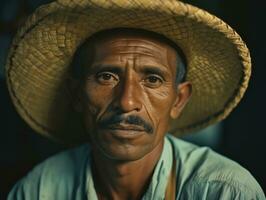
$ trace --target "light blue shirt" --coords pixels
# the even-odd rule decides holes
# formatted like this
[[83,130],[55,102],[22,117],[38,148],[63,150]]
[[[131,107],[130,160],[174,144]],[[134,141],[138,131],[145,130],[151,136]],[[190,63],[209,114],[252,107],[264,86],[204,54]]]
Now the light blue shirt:
[[[190,143],[181,140],[167,134],[164,143],[164,147],[160,158],[156,166],[149,186],[142,200],[163,200],[172,166],[174,158],[176,161],[176,199],[187,200],[214,200],[218,199],[225,200],[237,199],[246,200],[266,200],[265,196],[260,186],[248,171],[235,162],[216,153],[210,149],[205,147],[199,147]],[[90,149],[89,145],[84,145],[77,148],[60,153],[48,159],[37,166],[25,177],[14,186],[8,197],[8,200],[20,200],[24,199],[29,200],[81,200],[85,199],[92,200],[97,200],[97,196],[94,188],[94,184],[91,172],[91,168]]]

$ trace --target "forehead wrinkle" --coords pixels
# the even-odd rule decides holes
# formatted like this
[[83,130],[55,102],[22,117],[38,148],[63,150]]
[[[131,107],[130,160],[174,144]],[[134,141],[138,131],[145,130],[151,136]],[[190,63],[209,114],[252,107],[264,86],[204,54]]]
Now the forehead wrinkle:
[[137,44],[139,45],[131,45],[125,44],[123,45],[117,45],[111,46],[111,49],[120,53],[121,52],[129,52],[134,53],[134,51],[139,51],[140,53],[144,52],[143,53],[151,54],[150,55],[154,53],[159,55],[160,57],[162,53],[165,53],[166,55],[167,50],[164,48],[158,49],[150,48],[145,45]]
[[157,58],[157,56],[155,56],[155,55],[144,52],[139,52],[133,51],[135,52],[131,51],[133,52],[127,51],[129,52],[119,52],[119,54],[126,54],[124,55],[129,54],[139,55],[137,56],[141,55],[145,55],[151,57]]
[[135,54],[144,55],[155,58],[161,58],[161,60],[164,56],[162,55],[164,54],[166,58],[167,50],[168,49],[162,48],[161,47],[161,51],[157,49],[155,49],[140,45],[126,45],[127,44],[123,45],[109,46],[105,47],[102,53],[106,56],[106,55],[125,54]]
[[[101,59],[106,56],[108,57],[111,56],[117,56],[120,54],[119,58],[120,62],[123,56],[123,55],[130,54],[134,57],[138,57],[142,55],[144,59],[150,59],[144,56],[148,56],[152,58],[152,61],[154,58],[155,64],[157,63],[161,65],[162,65],[167,68],[173,68],[169,66],[167,67],[170,63],[172,67],[172,63],[169,59],[169,50],[173,48],[159,41],[147,38],[147,41],[144,37],[144,39],[136,37],[138,38],[134,39],[136,38],[108,38],[105,40],[100,40],[96,48],[97,50],[101,49],[100,58],[97,59]],[[174,72],[172,69],[170,71]]]
[[[143,39],[136,37],[138,38],[123,38],[125,39],[121,38],[116,38],[112,40],[108,40],[104,42],[107,43],[111,43],[109,44],[117,43],[121,43],[126,41],[126,45],[129,46],[128,43],[137,42],[141,41],[142,43],[146,43],[152,46],[157,48],[158,49],[163,49],[165,48],[165,44],[158,41],[152,41],[154,40],[147,38],[148,39]],[[156,42],[160,43],[164,48],[163,48],[155,43]]]

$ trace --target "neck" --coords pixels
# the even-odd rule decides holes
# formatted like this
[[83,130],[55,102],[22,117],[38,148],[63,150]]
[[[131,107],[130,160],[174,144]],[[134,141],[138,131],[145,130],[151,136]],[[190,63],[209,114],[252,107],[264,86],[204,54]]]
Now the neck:
[[146,190],[148,186],[158,159],[159,160],[163,147],[163,141],[155,147],[151,152],[147,154],[142,158],[138,160],[132,161],[121,161],[113,160],[109,159],[97,151],[92,151],[93,155],[92,170],[95,187],[97,195],[100,200],[105,199],[111,199],[115,200],[126,199],[134,200],[137,199],[141,199]]

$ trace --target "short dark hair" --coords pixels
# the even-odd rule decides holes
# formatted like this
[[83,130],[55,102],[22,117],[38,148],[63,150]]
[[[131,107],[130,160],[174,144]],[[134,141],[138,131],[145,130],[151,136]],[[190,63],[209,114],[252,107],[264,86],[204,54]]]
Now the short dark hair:
[[[101,31],[94,34],[90,37],[78,48],[73,57],[71,65],[71,72],[73,77],[78,79],[82,78],[86,75],[85,66],[93,62],[94,54],[95,53],[94,48],[94,44],[98,41],[105,40],[103,39],[109,38],[114,35],[118,35],[122,34],[127,36],[136,35],[146,36],[149,38],[160,41],[167,44],[175,50],[177,55],[177,64],[176,83],[178,84],[184,81],[186,73],[186,59],[183,52],[178,45],[166,37],[158,33],[142,29],[126,28],[117,28],[111,29]],[[86,60],[86,63],[83,62]]]

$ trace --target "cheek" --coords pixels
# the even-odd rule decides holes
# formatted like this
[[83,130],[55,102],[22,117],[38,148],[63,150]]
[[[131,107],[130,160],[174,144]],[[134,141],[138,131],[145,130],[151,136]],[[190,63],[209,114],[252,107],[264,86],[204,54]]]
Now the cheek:
[[108,106],[112,98],[112,91],[110,88],[104,87],[100,87],[99,84],[96,84],[92,81],[90,81],[88,80],[85,87],[85,107],[91,114],[97,118],[101,115]]
[[170,112],[173,102],[173,91],[174,90],[169,87],[165,86],[166,87],[162,87],[159,89],[152,90],[148,89],[145,91],[146,95],[145,99],[144,104],[146,111],[153,122],[157,129],[163,129],[167,128],[169,119],[170,117]]

